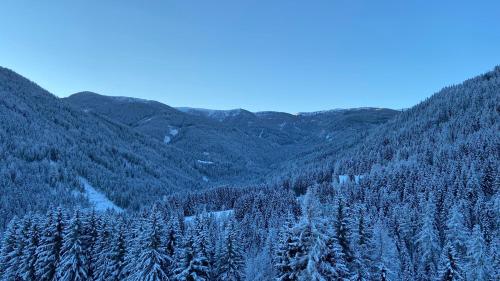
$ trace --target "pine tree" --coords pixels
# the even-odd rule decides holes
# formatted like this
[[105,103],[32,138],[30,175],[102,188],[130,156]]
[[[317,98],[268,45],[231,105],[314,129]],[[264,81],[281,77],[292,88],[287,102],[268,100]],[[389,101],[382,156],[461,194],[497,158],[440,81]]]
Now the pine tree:
[[498,192],[498,187],[495,188],[495,172],[494,167],[492,161],[488,161],[484,170],[482,174],[481,182],[480,184],[484,195],[488,197],[492,196],[496,192]]
[[38,224],[34,221],[28,233],[28,235],[24,238],[28,240],[24,243],[26,244],[23,254],[23,257],[21,263],[21,269],[20,271],[22,275],[23,280],[39,280],[36,271],[36,264],[38,259],[37,250],[40,244],[40,232]]
[[17,279],[21,279],[24,274],[23,267],[26,264],[22,264],[31,257],[25,255],[27,252],[27,248],[30,238],[30,231],[32,227],[33,223],[32,216],[29,214],[24,217],[18,236],[18,241],[16,249],[16,254],[17,258],[16,265],[11,264],[11,267],[15,267],[17,271],[15,275]]
[[210,280],[212,273],[212,265],[213,247],[209,236],[208,223],[209,223],[208,218],[204,213],[204,215],[198,216],[195,221],[194,235],[194,241],[195,257],[193,261],[194,268],[198,277],[206,280]]
[[435,275],[437,260],[437,255],[440,249],[438,235],[434,220],[434,204],[431,199],[426,204],[425,213],[423,214],[422,223],[420,230],[417,234],[416,241],[418,249],[418,263],[419,273],[423,276],[433,276]]
[[344,255],[340,243],[337,243],[335,232],[335,228],[329,226],[332,225],[324,219],[320,206],[320,204],[312,190],[308,192],[304,199],[303,208],[303,215],[300,221],[294,228],[295,235],[299,236],[298,245],[298,250],[292,258],[290,264],[295,276],[300,280],[312,280],[316,281],[331,280],[343,280],[350,275],[345,264]]
[[69,281],[88,280],[88,275],[86,263],[87,259],[85,254],[86,250],[84,247],[84,230],[80,211],[76,210],[65,232],[63,242],[61,261],[58,267],[57,272],[58,280],[65,281]]
[[96,260],[96,265],[94,269],[94,278],[98,281],[103,281],[111,279],[111,272],[109,267],[111,256],[111,248],[113,245],[113,234],[115,230],[111,222],[111,217],[106,216],[101,219],[97,226],[97,240],[94,247],[95,249],[94,259]]
[[369,256],[368,246],[371,242],[371,236],[367,225],[365,221],[365,212],[359,208],[355,219],[353,220],[354,224],[352,228],[353,229],[351,237],[352,239],[352,250],[353,254],[352,269],[352,273],[351,279],[357,281],[370,280],[370,272],[368,267],[371,262]]
[[0,277],[2,277],[2,280],[14,280],[17,270],[17,268],[11,266],[13,265],[17,265],[19,261],[19,257],[17,255],[17,249],[19,241],[19,221],[15,216],[9,223],[5,232],[3,236],[0,258]]
[[276,258],[276,262],[275,267],[276,268],[277,280],[284,281],[298,280],[298,278],[292,267],[291,262],[294,257],[299,250],[298,246],[298,238],[294,232],[295,219],[292,214],[288,214],[284,224],[281,228],[279,234],[279,242],[277,250],[275,254]]
[[466,253],[466,242],[469,236],[468,230],[466,228],[464,224],[464,219],[459,206],[455,205],[450,211],[448,219],[446,224],[446,228],[445,232],[447,241],[450,243],[453,248],[458,254],[457,258],[460,257],[464,257]]
[[400,264],[396,246],[394,239],[390,235],[384,222],[379,219],[375,224],[372,231],[373,231],[370,249],[371,253],[370,257],[372,269],[370,275],[372,280],[400,280]]
[[448,243],[443,249],[441,256],[437,274],[436,281],[460,281],[464,280],[463,274],[463,270],[459,260],[456,252],[452,244]]
[[127,247],[125,227],[124,223],[120,223],[118,231],[113,240],[109,257],[107,264],[107,271],[109,272],[109,276],[105,280],[117,281],[124,280],[126,276],[125,275],[126,259],[125,259],[127,252]]
[[[320,258],[319,271],[323,277],[327,280],[346,280],[349,275],[349,271],[343,254],[342,249],[337,240],[335,230],[329,222],[328,225],[323,226],[326,231],[324,239],[325,239],[323,252],[320,254]],[[356,277],[361,277],[365,275],[361,274]],[[357,280],[364,280],[359,278]],[[362,266],[358,267],[362,269]]]
[[467,274],[467,280],[489,280],[493,273],[493,269],[491,268],[492,262],[489,256],[484,238],[479,225],[475,225],[468,245],[467,252],[467,259],[468,263],[466,268]]
[[86,268],[89,280],[93,280],[96,279],[98,275],[97,270],[99,260],[99,256],[101,251],[98,246],[98,225],[99,223],[97,215],[94,209],[86,216],[83,232],[83,241],[85,250],[86,262]]
[[164,230],[161,219],[161,216],[158,210],[154,208],[147,222],[145,230],[141,233],[140,244],[141,252],[136,262],[135,271],[132,275],[132,280],[157,281],[162,281],[169,280],[168,273],[164,270],[167,259],[161,238],[164,237]]
[[175,271],[175,276],[176,280],[183,281],[206,281],[207,279],[203,276],[199,276],[197,272],[201,271],[205,273],[206,269],[202,267],[200,271],[199,264],[195,263],[196,257],[196,251],[194,246],[195,240],[192,229],[191,231],[190,229],[184,238],[183,247],[182,253],[178,255],[177,267]]
[[39,246],[36,251],[38,258],[36,262],[36,275],[43,281],[52,281],[56,276],[56,271],[60,261],[61,250],[63,243],[63,233],[65,226],[64,215],[61,208],[58,208],[55,214],[51,211],[49,212],[45,223],[43,227]]
[[176,271],[176,275],[179,280],[210,280],[211,275],[212,273],[210,261],[211,250],[212,248],[211,243],[209,240],[207,224],[208,222],[201,217],[196,217],[194,229],[189,230],[189,233],[186,237],[184,244],[184,251],[179,266]]
[[178,218],[173,216],[169,219],[167,232],[166,237],[166,247],[165,252],[168,260],[167,271],[171,279],[174,279],[175,263],[176,257],[181,249],[182,245],[182,234]]
[[350,235],[349,224],[348,209],[345,204],[343,199],[339,197],[336,209],[335,231],[337,235],[337,239],[341,247],[346,261],[349,265],[352,261],[353,257],[350,246]]
[[239,238],[237,230],[235,225],[235,221],[230,221],[226,229],[220,252],[217,258],[217,264],[218,262],[217,270],[218,280],[223,281],[239,281],[244,280],[244,271],[243,273],[244,261],[243,254],[241,250],[241,246],[238,241]]

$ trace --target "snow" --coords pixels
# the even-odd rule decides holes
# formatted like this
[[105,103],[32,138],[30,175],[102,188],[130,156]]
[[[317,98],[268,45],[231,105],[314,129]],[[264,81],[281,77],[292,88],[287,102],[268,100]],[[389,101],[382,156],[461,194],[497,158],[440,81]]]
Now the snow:
[[168,126],[168,132],[165,136],[164,139],[164,143],[166,143],[166,144],[170,143],[173,138],[174,137],[179,134],[179,129],[175,127],[171,126]]
[[[208,215],[212,216],[218,221],[225,220],[232,216],[234,214],[234,210],[232,209],[229,210],[219,211],[208,212]],[[185,218],[185,222],[188,223],[193,222],[196,217],[197,216],[188,216],[186,217]]]
[[143,99],[130,97],[116,96],[111,97],[113,98],[117,101],[124,102],[132,103],[136,102],[143,103],[150,103],[154,101]]
[[339,178],[339,183],[341,183],[341,184],[349,182],[349,175],[340,175],[338,176]]
[[[351,182],[350,176],[348,175],[339,175],[338,177],[340,185],[341,184]],[[359,183],[359,182],[363,177],[364,179],[364,175],[354,175],[354,181],[355,183]]]
[[364,178],[364,175],[355,175],[355,183],[357,183],[358,184],[360,180]]
[[174,127],[170,127],[169,133],[171,134],[169,135],[175,136],[177,135],[179,131],[178,129]]
[[211,165],[215,163],[211,161],[200,160],[197,160],[198,163],[203,164]]
[[294,114],[298,116],[303,116],[307,117],[309,116],[313,116],[330,113],[341,112],[350,111],[369,110],[382,110],[385,108],[369,107],[360,107],[356,108],[344,108],[346,109],[339,108],[328,110],[317,111],[311,112],[301,112]]
[[312,116],[320,115],[322,114],[336,112],[340,112],[345,110],[347,109],[342,109],[338,108],[336,109],[326,110],[310,112],[299,112],[294,115],[301,116],[307,116],[305,117]]
[[191,114],[195,113],[200,114],[200,113],[207,117],[218,120],[218,121],[222,121],[229,117],[231,117],[239,115],[243,110],[241,109],[219,110],[206,109],[202,108],[181,107],[177,107],[176,109],[182,112],[186,113]]
[[111,201],[103,194],[95,189],[87,180],[81,177],[79,179],[84,188],[85,195],[90,203],[92,204],[96,211],[102,211],[113,210],[118,212],[122,212],[124,210],[117,206]]

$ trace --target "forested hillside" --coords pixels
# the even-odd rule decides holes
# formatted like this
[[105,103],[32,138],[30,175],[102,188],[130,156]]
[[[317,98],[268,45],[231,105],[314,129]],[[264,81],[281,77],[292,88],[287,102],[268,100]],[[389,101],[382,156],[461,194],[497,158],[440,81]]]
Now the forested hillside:
[[65,99],[76,108],[86,112],[92,112],[128,126],[142,133],[188,153],[197,159],[196,164],[198,168],[212,185],[228,184],[233,185],[264,182],[268,181],[270,174],[275,174],[280,164],[289,162],[310,151],[326,145],[336,147],[335,153],[344,148],[346,143],[359,141],[358,136],[379,125],[386,122],[400,112],[389,109],[366,108],[337,110],[321,112],[293,114],[269,111],[253,113],[242,109],[228,110],[215,110],[184,108],[178,110],[158,102],[122,97],[104,96],[89,92],[80,92]]
[[[0,275],[5,280],[131,280],[476,280],[500,280],[500,196],[499,192],[500,180],[500,66],[492,71],[442,90],[426,100],[376,127],[345,133],[346,140],[319,143],[297,154],[294,159],[281,163],[269,175],[269,183],[235,187],[230,186],[194,191],[183,190],[158,199],[154,205],[139,212],[100,213],[84,208],[69,210],[56,207],[13,219],[4,234],[0,254]],[[58,101],[31,83],[25,81],[22,88],[34,90],[35,95],[6,86],[4,92],[21,94],[10,97],[16,102],[5,103],[2,97],[2,116],[19,118],[2,124],[2,140],[18,135],[13,126],[35,130],[37,139],[44,140],[44,130],[22,121],[33,112],[42,112],[46,105],[36,110],[24,110],[36,105],[21,103],[23,94],[35,99]],[[99,126],[97,132],[120,131],[124,136],[135,135],[128,127],[89,113],[85,116],[86,124],[79,123],[75,111],[59,101],[58,111],[68,112],[65,119],[84,128]],[[6,193],[11,198],[20,193],[14,184],[18,176],[17,171],[33,162],[25,161],[7,170]],[[161,152],[180,149],[157,141],[149,141],[141,134],[136,138]],[[70,127],[45,140],[61,138],[78,145]],[[92,165],[93,161],[76,159],[63,155],[46,161],[48,167],[66,159]],[[68,164],[71,175],[93,179],[88,175]],[[104,139],[89,149],[101,149],[97,155],[109,155],[100,147],[112,140]],[[53,115],[37,113],[34,124],[47,124],[38,120]],[[1,154],[16,160],[11,152],[5,148]],[[14,147],[22,142],[20,137],[8,145]],[[7,71],[3,79],[19,77]],[[352,112],[339,111],[347,120]],[[61,141],[59,149],[72,147]],[[215,118],[216,122],[231,122],[227,119]],[[151,186],[137,186],[143,192]],[[42,177],[30,170],[33,178]],[[318,120],[314,113],[306,117]],[[66,198],[73,198],[66,190]],[[65,190],[64,182],[58,188]],[[335,111],[322,114],[339,114]]]
[[134,131],[125,126],[89,113],[83,113],[73,109],[67,104],[30,81],[7,69],[0,68],[0,230],[15,215],[22,215],[30,211],[42,211],[53,205],[73,206],[78,203],[86,204],[80,193],[84,191],[78,177],[84,178],[116,204],[124,208],[137,209],[175,191],[201,188],[204,183],[201,175],[195,166],[195,159],[188,154],[173,147],[165,146]]

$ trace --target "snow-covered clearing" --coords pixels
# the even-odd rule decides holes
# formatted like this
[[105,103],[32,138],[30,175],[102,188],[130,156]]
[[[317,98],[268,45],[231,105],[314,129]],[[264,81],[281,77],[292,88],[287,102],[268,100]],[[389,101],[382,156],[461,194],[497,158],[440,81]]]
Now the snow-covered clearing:
[[202,164],[211,165],[215,163],[211,161],[200,160],[197,160],[198,163]]
[[168,126],[169,130],[167,134],[165,135],[164,139],[164,143],[168,144],[169,143],[170,143],[173,138],[174,137],[179,134],[179,129],[175,127],[171,126]]
[[117,206],[111,201],[103,194],[95,189],[87,180],[81,177],[79,179],[84,188],[85,195],[96,211],[100,211],[113,210],[118,212],[122,212],[124,210]]
[[[352,182],[351,180],[351,176],[347,175],[340,175],[338,176],[339,182],[340,184]],[[363,175],[354,175],[354,181],[357,185],[360,181],[364,176],[365,175]]]
[[[221,221],[226,220],[234,214],[234,210],[230,209],[232,210],[216,211],[212,212],[208,212],[209,217],[210,216],[212,216],[216,219],[214,220]],[[190,223],[194,221],[196,217],[197,216],[189,216],[184,218],[186,223]]]

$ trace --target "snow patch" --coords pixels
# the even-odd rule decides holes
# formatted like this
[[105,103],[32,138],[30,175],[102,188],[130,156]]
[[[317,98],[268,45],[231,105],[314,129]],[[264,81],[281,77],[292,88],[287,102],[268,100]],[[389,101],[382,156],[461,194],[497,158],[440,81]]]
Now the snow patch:
[[354,182],[351,179],[353,178],[355,183],[357,184],[361,181],[360,180],[364,178],[364,175],[354,175],[353,177],[349,175],[339,175],[338,177],[340,185],[341,184],[345,183]]
[[171,134],[169,135],[175,136],[177,135],[179,131],[178,129],[174,127],[170,127],[169,133]]
[[[223,221],[228,219],[229,218],[234,215],[234,210],[230,209],[231,210],[217,211],[210,212],[206,213],[210,216],[213,216],[215,220],[219,221]],[[194,221],[196,218],[196,216],[188,216],[184,218],[185,222],[188,223],[194,222]]]
[[224,121],[225,119],[229,117],[233,117],[238,115],[243,111],[242,109],[220,110],[216,110],[199,108],[181,107],[177,107],[176,109],[182,112],[190,114],[201,115],[220,121]]
[[215,163],[211,161],[200,160],[197,160],[198,163],[203,164],[211,165]]
[[339,180],[340,185],[341,184],[349,182],[349,175],[340,175],[338,176]]
[[179,134],[179,129],[175,127],[171,126],[168,126],[168,132],[165,136],[164,139],[164,143],[168,144],[169,143],[172,141],[173,137],[174,137]]
[[96,211],[104,211],[111,210],[119,212],[123,211],[124,210],[117,206],[111,201],[103,194],[95,189],[87,180],[81,177],[79,177],[79,181],[80,181],[84,188],[85,195],[90,203],[93,205]]
[[360,180],[364,178],[364,175],[356,175],[354,176],[355,178],[355,183],[359,184]]

